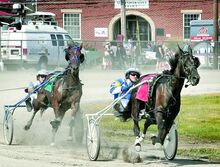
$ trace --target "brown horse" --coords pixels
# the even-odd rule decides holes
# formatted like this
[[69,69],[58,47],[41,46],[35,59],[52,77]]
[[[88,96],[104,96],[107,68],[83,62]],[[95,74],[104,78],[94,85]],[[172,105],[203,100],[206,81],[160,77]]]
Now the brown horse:
[[[153,124],[157,124],[158,135],[151,138],[153,144],[158,143],[163,145],[165,138],[171,127],[174,121],[180,110],[181,100],[181,96],[180,94],[186,78],[189,84],[193,86],[197,85],[199,83],[200,77],[198,73],[197,68],[199,67],[200,63],[198,58],[192,55],[192,51],[191,46],[185,47],[189,49],[183,51],[178,45],[178,51],[175,55],[170,58],[169,62],[171,67],[171,71],[166,71],[156,77],[152,84],[151,94],[150,98],[147,103],[136,99],[137,89],[132,92],[132,105],[131,114],[133,118],[134,122],[134,133],[136,137],[135,144],[136,146],[141,147],[141,141],[143,140],[149,126]],[[144,125],[143,134],[140,133],[139,120],[139,111],[143,109],[145,109],[145,114],[147,115],[145,118],[146,120]]]
[[[74,47],[69,49],[66,53],[66,60],[69,61],[69,64],[65,71],[57,76],[53,84],[51,92],[48,92],[44,86],[39,91],[37,97],[33,102],[33,106],[34,110],[33,114],[31,118],[25,126],[25,130],[28,130],[31,126],[34,118],[37,112],[41,109],[45,110],[48,107],[52,107],[54,111],[55,116],[55,120],[51,121],[52,129],[52,146],[55,140],[55,135],[67,110],[71,108],[71,116],[72,116],[70,124],[70,136],[72,136],[72,126],[75,121],[74,119],[77,115],[80,116],[79,107],[80,101],[82,94],[82,85],[79,78],[79,68],[82,58],[81,59],[82,53],[81,55],[82,44],[78,47]],[[47,81],[51,79],[55,75],[49,75],[46,80]],[[82,134],[77,140],[82,141]],[[78,128],[83,128],[82,124]],[[81,119],[80,117],[76,119]]]

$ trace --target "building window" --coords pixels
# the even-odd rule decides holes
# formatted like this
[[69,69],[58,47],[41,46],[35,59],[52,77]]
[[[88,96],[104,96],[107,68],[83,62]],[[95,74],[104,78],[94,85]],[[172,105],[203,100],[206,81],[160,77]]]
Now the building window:
[[159,36],[164,36],[164,29],[162,28],[157,28],[156,31],[156,35]]
[[190,39],[190,21],[193,20],[200,20],[201,16],[202,15],[197,13],[195,14],[183,14],[183,26],[184,24],[183,31],[184,39]]
[[81,38],[81,23],[80,25],[81,21],[81,14],[77,13],[64,13],[64,28],[70,35],[74,40],[80,40]]

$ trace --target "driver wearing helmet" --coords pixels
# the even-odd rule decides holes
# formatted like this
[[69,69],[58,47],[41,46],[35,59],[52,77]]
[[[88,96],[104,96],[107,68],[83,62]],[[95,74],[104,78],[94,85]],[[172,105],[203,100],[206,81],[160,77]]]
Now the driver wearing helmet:
[[[134,68],[130,68],[126,70],[125,75],[125,79],[118,79],[111,84],[110,89],[110,93],[114,95],[114,99],[119,98],[117,97],[122,96],[127,93],[127,92],[137,81],[140,77],[141,74],[138,69]],[[126,116],[130,117],[130,113],[129,115],[126,115],[127,112],[126,111],[130,110],[129,105],[129,104],[131,97],[131,92],[129,92],[126,96],[121,99],[119,103],[117,103],[114,107],[117,112],[117,113],[114,114],[119,117],[126,117]]]
[[[48,71],[47,71],[43,69],[43,70],[38,71],[37,75],[36,76],[36,82],[31,81],[29,84],[28,88],[25,89],[26,94],[27,93],[30,93],[37,87],[42,83],[44,82],[48,74]],[[32,105],[34,100],[37,98],[37,92],[34,93],[30,95],[30,98],[29,98],[25,101],[28,113],[29,111],[30,113],[33,107]]]

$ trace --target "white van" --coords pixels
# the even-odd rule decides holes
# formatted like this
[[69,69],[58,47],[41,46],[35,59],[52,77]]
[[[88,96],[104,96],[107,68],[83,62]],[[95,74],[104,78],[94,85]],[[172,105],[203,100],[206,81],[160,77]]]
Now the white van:
[[10,27],[6,30],[2,29],[1,34],[1,53],[3,62],[5,66],[10,65],[18,64],[27,65],[32,65],[30,66],[36,65],[40,68],[46,68],[47,65],[52,65],[59,66],[68,65],[65,59],[65,55],[64,50],[67,45],[67,41],[72,40],[70,36],[67,31],[60,27],[53,25],[48,22],[46,25],[44,21],[29,21],[27,25],[22,25],[22,30],[17,30],[13,27]]

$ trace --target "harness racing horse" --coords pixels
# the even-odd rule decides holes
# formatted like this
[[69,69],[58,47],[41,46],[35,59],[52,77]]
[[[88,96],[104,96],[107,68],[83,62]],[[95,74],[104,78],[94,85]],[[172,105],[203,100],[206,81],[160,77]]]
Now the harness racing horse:
[[[137,99],[136,98],[138,87],[132,92],[132,96],[131,103],[132,101],[131,112],[131,116],[133,117],[134,125],[133,129],[136,137],[135,144],[136,148],[139,149],[149,126],[153,124],[157,124],[158,133],[157,136],[150,137],[154,146],[157,143],[163,145],[165,138],[169,131],[174,121],[180,110],[181,100],[181,96],[180,94],[186,78],[190,85],[194,86],[198,84],[200,79],[200,75],[198,73],[197,68],[199,67],[200,63],[198,58],[193,56],[191,47],[189,45],[186,51],[183,51],[178,45],[178,52],[169,59],[169,63],[171,67],[170,71],[164,71],[163,74],[157,75],[152,83],[152,86],[150,99],[152,99],[147,101],[149,102],[144,102]],[[143,130],[143,134],[140,133],[139,120],[140,122],[139,116],[139,112],[141,109],[145,109],[146,119]],[[185,85],[186,88],[189,85]]]
[[[69,62],[69,64],[65,70],[62,74],[58,76],[53,84],[51,92],[48,92],[45,87],[42,87],[39,91],[37,97],[38,98],[33,101],[33,106],[34,110],[33,114],[31,118],[28,122],[25,127],[25,130],[28,130],[31,126],[34,118],[37,112],[41,109],[45,109],[48,107],[52,107],[54,111],[55,117],[55,119],[49,123],[52,125],[52,141],[51,145],[54,145],[55,139],[55,135],[67,110],[71,108],[71,114],[72,118],[70,122],[70,130],[69,135],[72,136],[72,129],[77,115],[79,115],[79,107],[80,101],[82,94],[82,83],[80,82],[79,75],[79,69],[80,63],[82,63],[80,56],[84,56],[81,54],[82,44],[79,47],[75,47],[70,49],[68,53],[66,51],[66,57],[65,57]],[[46,80],[49,80],[54,75],[49,75]],[[82,142],[82,133],[78,140]],[[80,127],[78,128],[83,128],[82,121]],[[46,104],[44,103],[48,104],[50,105],[44,105]]]

